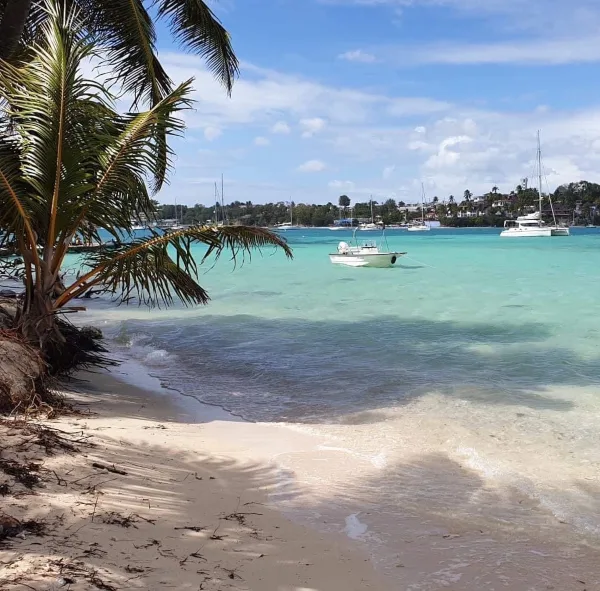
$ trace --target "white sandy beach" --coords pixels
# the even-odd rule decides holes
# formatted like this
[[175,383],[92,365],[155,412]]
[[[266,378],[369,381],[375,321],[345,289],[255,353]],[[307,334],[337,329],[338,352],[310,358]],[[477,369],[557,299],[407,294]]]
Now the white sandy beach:
[[[3,502],[2,511],[21,520],[42,519],[50,525],[48,535],[40,538],[27,535],[0,549],[0,588],[8,590],[89,589],[159,589],[290,591],[339,591],[389,588],[375,572],[369,558],[342,536],[322,534],[291,522],[265,504],[268,492],[278,480],[271,466],[248,460],[244,451],[244,424],[195,423],[167,398],[126,384],[109,375],[93,375],[89,384],[79,385],[76,397],[86,405],[91,414],[52,421],[51,426],[90,440],[95,445],[80,454],[47,456],[32,451],[27,459],[43,461],[48,484],[34,496],[23,496]],[[126,472],[121,474],[94,467],[94,463]],[[215,441],[216,428],[222,440]]]
[[[11,540],[8,546],[0,547],[0,589],[25,590],[159,589],[284,591],[419,590],[594,591],[600,589],[599,550],[579,542],[568,530],[524,495],[519,502],[524,515],[539,515],[539,530],[515,527],[517,523],[491,528],[484,512],[502,511],[505,492],[480,484],[473,486],[474,474],[442,457],[414,462],[412,477],[421,479],[424,494],[440,478],[456,487],[456,504],[442,508],[432,492],[429,513],[420,513],[403,499],[393,514],[374,505],[360,495],[361,477],[382,470],[368,462],[357,472],[361,459],[349,459],[345,450],[327,446],[316,436],[280,425],[242,422],[222,411],[158,388],[155,379],[136,377],[145,390],[118,379],[131,376],[121,367],[112,374],[94,374],[75,386],[67,397],[88,411],[84,415],[63,417],[48,424],[80,441],[82,453],[47,455],[34,447],[18,454],[19,460],[42,462],[45,486],[32,495],[5,497],[1,511],[22,521],[36,518],[48,524],[47,536]],[[460,506],[465,503],[482,508],[481,518],[463,519]],[[338,487],[325,490],[316,474],[326,469]],[[19,446],[7,430],[4,457]],[[564,541],[555,536],[564,527]]]

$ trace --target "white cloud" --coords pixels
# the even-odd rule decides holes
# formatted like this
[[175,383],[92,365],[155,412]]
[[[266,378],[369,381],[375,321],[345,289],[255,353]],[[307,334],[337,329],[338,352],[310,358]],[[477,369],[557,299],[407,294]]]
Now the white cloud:
[[[425,64],[542,64],[595,63],[600,61],[600,40],[597,33],[600,28],[600,4],[595,0],[578,0],[571,2],[563,0],[322,0],[329,3],[367,5],[376,8],[385,7],[393,11],[403,7],[406,11],[413,9],[430,9],[432,17],[437,18],[441,9],[445,9],[449,27],[461,25],[452,22],[452,11],[463,20],[465,16],[475,19],[478,27],[482,19],[490,41],[485,43],[453,42],[428,45],[420,42],[417,46],[384,47],[372,48],[379,61],[391,61],[401,66]],[[470,27],[464,25],[465,37],[469,34]]]
[[392,176],[396,168],[395,164],[384,168],[382,172],[382,178],[385,180],[389,180]]
[[354,62],[365,63],[375,63],[376,59],[375,55],[364,51],[360,49],[348,51],[339,55],[338,59]]
[[278,134],[288,134],[292,131],[291,130],[290,126],[284,121],[277,121],[271,128],[271,133]]
[[[423,97],[390,96],[348,88],[329,86],[303,78],[260,68],[247,64],[243,65],[245,75],[236,82],[231,99],[227,97],[222,88],[205,67],[200,57],[182,54],[167,53],[161,56],[161,60],[172,78],[179,82],[193,77],[195,89],[191,96],[195,101],[194,110],[185,114],[187,126],[193,128],[212,126],[222,128],[252,124],[270,127],[272,133],[289,133],[289,126],[282,117],[311,121],[318,119],[330,125],[351,124],[360,124],[376,119],[389,111],[397,116],[406,116],[444,111],[450,106],[446,103]],[[315,112],[319,113],[320,117],[314,118]]]
[[304,138],[308,138],[321,131],[325,127],[326,123],[322,118],[317,117],[313,118],[304,119],[300,120],[299,125],[303,129],[302,136]]
[[222,135],[222,131],[219,127],[213,126],[208,126],[204,128],[204,136],[207,141],[212,141],[216,139]]
[[355,189],[355,183],[351,181],[345,180],[347,181],[337,180],[333,180],[328,183],[328,187],[332,189],[347,191],[351,191]]
[[257,146],[266,146],[270,145],[270,141],[267,137],[259,136],[254,139],[254,144]]
[[516,40],[478,44],[468,43],[453,44],[449,43],[413,48],[404,47],[388,52],[390,57],[397,56],[400,63],[409,65],[430,64],[463,65],[506,64],[541,65],[557,65],[573,63],[595,63],[600,61],[600,38],[595,34],[590,36],[565,38]]
[[[516,102],[505,112],[445,102],[427,97],[409,97],[324,84],[303,78],[244,65],[244,76],[236,85],[230,100],[195,56],[169,54],[161,57],[176,81],[196,76],[195,110],[186,115],[190,125],[186,139],[173,144],[178,157],[174,181],[159,198],[164,201],[171,193],[193,204],[198,198],[198,188],[187,182],[193,178],[216,179],[224,169],[228,178],[237,176],[236,183],[226,192],[231,199],[266,201],[289,199],[290,191],[306,202],[321,202],[336,198],[340,193],[369,196],[381,200],[393,195],[407,202],[417,200],[420,180],[426,182],[428,194],[446,197],[450,194],[461,195],[466,187],[478,195],[497,184],[503,192],[515,187],[521,177],[531,176],[535,154],[535,132],[541,128],[548,183],[552,189],[559,184],[584,178],[596,182],[600,180],[600,99],[590,108],[569,110],[554,100],[551,85],[544,87],[538,96],[526,101],[530,104],[548,104],[549,110],[532,107],[519,112]],[[281,134],[291,130],[288,122],[310,121],[314,119],[324,122],[297,126],[301,133],[312,130],[319,141],[319,160],[310,160],[312,153],[302,154],[307,142],[283,142],[281,149],[273,150],[272,166],[261,169],[260,150],[248,150],[248,138],[263,137],[264,130]],[[188,138],[201,140],[208,129],[227,131],[228,147],[222,148],[219,141],[211,145],[219,148],[201,154]],[[332,180],[324,188],[324,177],[317,172],[336,169],[337,180]],[[382,169],[388,163],[396,163],[396,169],[386,179]],[[298,175],[290,182],[289,171],[294,169],[313,174]],[[268,191],[257,186],[262,182],[275,185]],[[242,132],[236,145],[237,132]]]
[[322,161],[318,160],[309,160],[298,166],[297,170],[300,172],[319,172],[325,170],[326,166]]
[[455,151],[450,148],[462,143],[469,143],[473,140],[467,136],[455,136],[444,139],[439,145],[439,148],[436,154],[432,155],[425,163],[424,168],[437,169],[448,167],[455,166],[461,156],[460,152]]

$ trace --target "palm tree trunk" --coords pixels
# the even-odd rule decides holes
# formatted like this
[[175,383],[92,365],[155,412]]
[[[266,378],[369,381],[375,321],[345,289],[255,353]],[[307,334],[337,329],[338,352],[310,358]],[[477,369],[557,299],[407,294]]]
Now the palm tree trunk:
[[0,58],[6,60],[11,57],[17,47],[23,31],[31,6],[32,0],[6,0],[4,10],[0,22]]

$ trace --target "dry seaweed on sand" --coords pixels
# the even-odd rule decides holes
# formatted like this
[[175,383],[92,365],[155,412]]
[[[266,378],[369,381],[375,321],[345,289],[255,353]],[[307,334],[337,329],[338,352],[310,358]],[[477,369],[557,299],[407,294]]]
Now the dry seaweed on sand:
[[0,517],[0,545],[10,538],[20,537],[23,538],[28,534],[38,536],[44,535],[46,531],[46,526],[44,522],[32,520],[22,521],[1,512]]
[[40,479],[39,472],[42,465],[31,462],[27,463],[21,463],[15,460],[4,459],[0,458],[0,471],[11,477],[17,482],[30,489],[40,483]]

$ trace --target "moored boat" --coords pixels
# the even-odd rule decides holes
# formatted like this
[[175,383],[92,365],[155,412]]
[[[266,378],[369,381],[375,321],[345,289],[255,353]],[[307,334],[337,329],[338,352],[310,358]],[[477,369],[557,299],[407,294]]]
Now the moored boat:
[[[384,268],[394,266],[401,256],[406,255],[406,252],[390,251],[386,244],[387,249],[383,250],[383,243],[380,248],[374,241],[368,241],[359,246],[356,242],[356,229],[353,235],[354,240],[356,244],[353,246],[344,241],[340,242],[335,253],[330,253],[329,257],[332,264],[343,265],[353,267],[371,267]],[[385,233],[383,232],[383,238],[385,241]]]
[[523,216],[519,216],[516,220],[506,220],[504,223],[504,229],[500,234],[501,237],[540,237],[569,236],[570,232],[568,227],[557,224],[554,214],[550,195],[548,195],[552,211],[553,221],[552,225],[545,223],[542,218],[542,204],[543,200],[542,185],[542,170],[541,149],[540,134],[538,130],[537,139],[537,156],[538,178],[538,211]]

